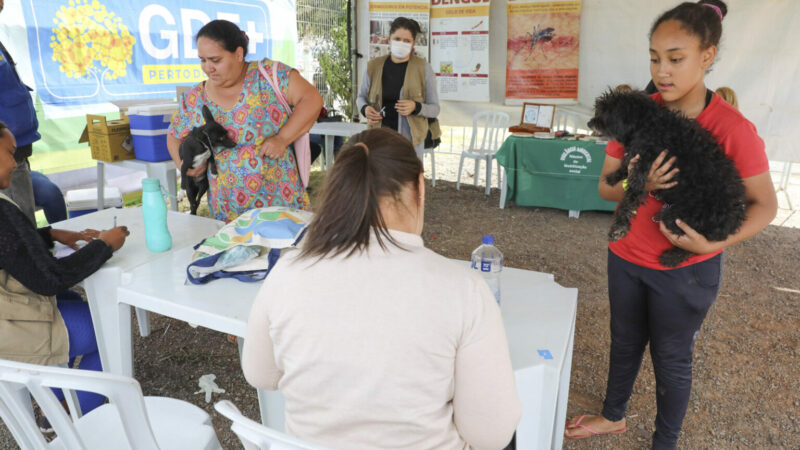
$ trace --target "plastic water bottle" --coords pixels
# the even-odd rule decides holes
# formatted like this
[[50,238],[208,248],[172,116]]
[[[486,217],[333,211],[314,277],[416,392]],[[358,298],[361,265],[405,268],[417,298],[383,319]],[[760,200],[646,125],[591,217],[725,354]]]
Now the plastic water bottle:
[[480,271],[490,288],[499,304],[501,300],[500,271],[502,271],[503,261],[503,255],[494,245],[494,235],[484,235],[482,239],[482,244],[472,252],[471,267],[476,270]]
[[159,180],[155,178],[144,178],[142,181],[142,208],[144,220],[146,245],[149,250],[155,252],[163,252],[169,250],[172,244],[172,239],[167,226],[167,206],[161,190],[161,186]]

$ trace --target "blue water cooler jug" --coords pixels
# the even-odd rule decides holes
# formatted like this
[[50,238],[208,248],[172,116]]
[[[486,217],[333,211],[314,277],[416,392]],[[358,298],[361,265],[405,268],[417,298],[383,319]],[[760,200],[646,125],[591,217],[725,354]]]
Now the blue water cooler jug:
[[144,218],[146,246],[150,251],[157,252],[163,252],[169,250],[172,244],[172,239],[167,226],[167,208],[165,200],[163,196],[160,183],[157,178],[144,178],[142,181],[142,209]]

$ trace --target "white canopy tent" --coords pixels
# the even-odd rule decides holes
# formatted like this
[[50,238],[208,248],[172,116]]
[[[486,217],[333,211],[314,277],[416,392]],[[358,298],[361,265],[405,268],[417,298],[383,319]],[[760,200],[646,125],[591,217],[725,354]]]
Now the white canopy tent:
[[[800,2],[793,0],[727,0],[729,12],[723,23],[723,37],[716,64],[705,80],[709,88],[727,86],[736,90],[742,113],[757,126],[759,133],[766,142],[770,160],[800,162],[800,47],[795,43],[800,42]],[[649,82],[648,32],[657,15],[680,2],[659,0],[582,0],[578,104],[591,107],[597,95],[608,87],[623,83],[642,88]],[[475,112],[488,109],[508,111],[514,118],[520,114],[519,106],[504,106],[506,54],[506,0],[491,0],[490,51],[491,103],[442,101],[440,120],[444,125],[461,126],[471,125],[471,117]],[[360,53],[367,54],[369,27],[369,0],[359,0],[357,4],[357,46]],[[367,62],[366,58],[360,58],[357,70],[359,82]]]

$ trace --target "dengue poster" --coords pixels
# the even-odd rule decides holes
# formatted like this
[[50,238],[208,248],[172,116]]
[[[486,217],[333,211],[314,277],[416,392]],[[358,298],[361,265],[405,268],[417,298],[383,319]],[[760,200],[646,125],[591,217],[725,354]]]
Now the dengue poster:
[[370,0],[369,5],[370,35],[369,59],[389,54],[390,29],[391,23],[396,17],[405,17],[416,20],[420,24],[421,32],[416,38],[414,49],[414,54],[422,58],[428,59],[429,12],[430,6],[428,2],[406,2],[394,0]]
[[436,75],[440,99],[451,100],[490,101],[489,70],[489,22],[490,0],[481,0],[458,3],[452,0],[431,0],[431,64]]
[[508,22],[507,64],[506,77],[506,99],[577,99],[578,93],[579,41],[581,1],[509,0],[507,6]]

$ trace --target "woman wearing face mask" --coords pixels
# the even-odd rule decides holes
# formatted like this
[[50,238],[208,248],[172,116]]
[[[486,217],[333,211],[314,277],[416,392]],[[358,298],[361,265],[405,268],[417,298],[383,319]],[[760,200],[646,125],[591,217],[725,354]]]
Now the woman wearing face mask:
[[412,142],[418,158],[422,159],[423,148],[435,146],[434,142],[440,138],[441,133],[437,119],[440,110],[435,77],[432,68],[424,59],[414,55],[414,43],[420,32],[420,26],[415,20],[403,17],[399,17],[392,22],[390,28],[390,54],[373,59],[367,65],[357,100],[357,105],[362,114],[367,118],[370,127],[387,127],[397,131]]

